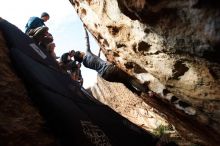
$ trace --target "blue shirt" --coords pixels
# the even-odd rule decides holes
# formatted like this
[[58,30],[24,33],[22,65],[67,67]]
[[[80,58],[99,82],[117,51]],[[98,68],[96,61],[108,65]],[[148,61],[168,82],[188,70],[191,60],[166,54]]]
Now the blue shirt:
[[108,67],[109,63],[103,60],[99,57],[95,55],[90,52],[87,51],[83,59],[83,65],[88,68],[96,70],[98,73],[98,74],[102,76]]
[[44,21],[44,20],[38,17],[30,17],[25,27],[25,33],[27,33],[30,29],[34,29],[38,27],[45,26]]

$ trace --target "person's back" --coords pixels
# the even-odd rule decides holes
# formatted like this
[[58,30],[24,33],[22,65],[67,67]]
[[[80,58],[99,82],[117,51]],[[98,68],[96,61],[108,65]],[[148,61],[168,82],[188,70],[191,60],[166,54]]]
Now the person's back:
[[45,48],[46,49],[48,44],[52,43],[53,41],[53,35],[48,32],[49,28],[43,23],[47,21],[48,21],[50,17],[48,13],[44,12],[41,14],[41,18],[37,17],[30,17],[25,27],[25,34],[26,34],[35,41],[35,43]]
[[29,34],[33,32],[33,30],[39,27],[45,26],[45,25],[44,21],[45,23],[50,18],[48,13],[44,12],[41,14],[41,18],[37,17],[33,16],[35,17],[30,17],[26,25],[25,26],[25,33],[29,35]]
[[39,18],[40,17],[37,17],[33,16],[35,17],[30,17],[25,27],[25,31],[26,35],[30,30],[30,29],[34,29],[38,27],[46,25],[44,24],[44,20]]

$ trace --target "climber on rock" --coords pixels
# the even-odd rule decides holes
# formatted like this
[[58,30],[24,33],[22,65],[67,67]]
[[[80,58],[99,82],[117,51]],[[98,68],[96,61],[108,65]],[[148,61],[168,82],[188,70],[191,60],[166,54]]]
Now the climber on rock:
[[35,17],[30,17],[25,27],[25,34],[27,34],[27,35],[35,40],[37,44],[41,45],[45,47],[50,43],[53,41],[53,36],[48,32],[49,28],[46,26],[44,22],[48,21],[50,17],[48,13],[44,12],[41,14],[41,18],[37,17],[33,16]]
[[72,58],[74,57],[75,53],[75,51],[73,50],[70,51],[65,53],[61,56],[60,61],[60,62],[64,64],[68,64],[69,62],[73,61]]
[[48,21],[50,17],[48,13],[44,12],[41,14],[41,18],[37,17],[33,16],[35,17],[30,17],[25,27],[25,34],[30,35],[34,33],[35,29],[41,27],[46,26],[44,22]]
[[72,50],[68,52],[67,52],[62,55],[61,54],[60,62],[59,63],[61,68],[66,71],[69,70],[74,66],[75,66],[75,63],[73,59],[72,60],[73,56],[74,58],[75,52],[76,51]]
[[84,28],[85,32],[86,44],[87,50],[86,48],[86,53],[80,51],[76,51],[74,57],[75,61],[82,62],[85,67],[92,69],[97,71],[99,76],[100,76],[106,80],[112,82],[118,82],[122,83],[129,89],[134,92],[138,93],[147,91],[143,85],[138,82],[134,77],[130,76],[125,72],[116,66],[109,62],[102,60],[102,59],[91,52],[90,47],[88,33],[85,27]]
[[60,66],[63,70],[63,71],[68,73],[73,80],[77,81],[80,85],[81,87],[83,83],[83,79],[82,77],[80,67],[81,69],[81,63],[78,62],[78,64],[75,60],[71,59],[74,57],[75,53],[75,52],[76,51],[72,50],[68,52],[63,54],[60,59],[59,66],[60,64]]

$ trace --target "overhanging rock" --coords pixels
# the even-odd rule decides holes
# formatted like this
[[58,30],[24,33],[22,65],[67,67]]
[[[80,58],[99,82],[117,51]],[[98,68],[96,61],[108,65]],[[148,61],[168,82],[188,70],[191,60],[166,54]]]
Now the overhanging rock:
[[[158,99],[146,99],[147,102],[165,114],[167,119],[177,128],[185,138],[193,140],[188,132],[192,133],[195,137],[199,137],[206,145],[216,145],[219,143],[220,129],[220,69],[219,61],[220,55],[219,51],[220,41],[220,12],[218,8],[220,5],[218,1],[192,0],[183,2],[179,0],[175,1],[128,0],[113,0],[109,1],[103,0],[70,0],[84,24],[97,40],[108,60],[114,63],[131,75],[135,76],[159,97]],[[175,103],[179,101],[183,104],[187,103],[187,108],[190,104],[190,108],[184,109]],[[160,102],[166,103],[162,106]],[[142,98],[147,97],[142,94]]]

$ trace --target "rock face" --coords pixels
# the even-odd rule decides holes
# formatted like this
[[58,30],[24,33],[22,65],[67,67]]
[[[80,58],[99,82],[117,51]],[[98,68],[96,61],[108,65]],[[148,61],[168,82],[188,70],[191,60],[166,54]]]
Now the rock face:
[[216,0],[211,1],[205,0],[195,0],[183,1],[179,0],[173,1],[163,0],[113,0],[109,1],[105,0],[70,0],[85,25],[98,41],[103,52],[108,60],[124,70],[129,74],[136,77],[142,83],[152,91],[157,98],[150,98],[144,94],[140,96],[146,103],[160,111],[169,122],[174,125],[183,137],[193,142],[208,145],[218,145],[220,134],[220,67],[220,53],[219,49],[220,45],[220,2]]
[[183,139],[179,134],[174,128],[173,126],[169,124],[165,118],[161,115],[160,111],[147,104],[146,104],[145,100],[140,98],[127,89],[122,83],[110,82],[107,81],[98,76],[97,77],[97,82],[94,86],[90,88],[90,90],[94,97],[103,103],[109,106],[117,112],[131,121],[137,125],[159,137],[163,135],[164,133],[169,139],[170,140],[175,141],[178,145],[183,146],[189,146],[193,144]]
[[141,98],[139,98],[126,88],[123,84],[119,83],[114,83],[106,81],[100,77],[98,76],[97,80],[97,84],[91,88],[92,93],[98,100],[107,105],[108,105],[122,115],[133,122],[149,131],[154,132],[154,131],[158,126],[162,125],[166,126],[168,124],[164,118],[157,114],[155,114],[155,109],[146,104]]

